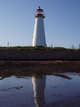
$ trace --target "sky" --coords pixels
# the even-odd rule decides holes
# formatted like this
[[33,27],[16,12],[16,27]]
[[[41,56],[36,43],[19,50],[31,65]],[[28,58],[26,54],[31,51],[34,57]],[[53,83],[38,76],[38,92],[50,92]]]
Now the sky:
[[9,41],[10,46],[30,46],[32,45],[32,41],[33,35],[34,26],[35,16],[34,18],[35,12],[36,10],[39,5],[44,9],[44,13],[46,17],[44,20],[45,25],[45,29],[47,45],[49,46],[53,45],[55,47],[62,47],[71,48],[73,44],[75,48],[79,48],[78,47],[80,43],[80,0],[0,0],[0,46],[7,46]]

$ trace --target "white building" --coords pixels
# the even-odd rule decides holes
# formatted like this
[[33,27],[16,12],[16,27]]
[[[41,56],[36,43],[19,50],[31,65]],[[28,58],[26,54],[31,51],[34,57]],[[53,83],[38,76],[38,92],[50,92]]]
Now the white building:
[[46,43],[45,35],[44,24],[44,19],[45,17],[43,13],[43,8],[42,10],[39,6],[37,10],[36,12],[37,12],[35,16],[35,20],[34,29],[33,37],[32,44],[33,47],[37,46],[41,46],[46,47],[47,46]]

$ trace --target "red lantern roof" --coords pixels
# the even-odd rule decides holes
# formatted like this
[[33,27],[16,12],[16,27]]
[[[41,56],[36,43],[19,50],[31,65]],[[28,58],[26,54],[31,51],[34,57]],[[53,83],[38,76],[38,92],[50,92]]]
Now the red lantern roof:
[[34,16],[36,17],[40,17],[44,18],[46,17],[42,14],[38,14]]
[[45,18],[44,14],[43,13],[43,9],[40,8],[40,5],[37,10],[37,15],[36,13],[35,17],[40,17]]

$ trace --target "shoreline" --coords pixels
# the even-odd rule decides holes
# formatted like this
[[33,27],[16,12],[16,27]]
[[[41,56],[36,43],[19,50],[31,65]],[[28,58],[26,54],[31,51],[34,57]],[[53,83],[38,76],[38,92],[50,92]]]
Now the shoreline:
[[1,80],[7,77],[13,76],[22,77],[22,76],[25,77],[31,77],[33,75],[38,75],[36,76],[42,75],[46,75],[46,74],[50,75],[54,75],[59,76],[61,72],[62,73],[80,73],[80,61],[62,61],[59,60],[55,61],[0,61],[0,76]]
[[80,59],[14,59],[2,58],[4,59],[0,59],[0,63],[2,61],[13,61],[11,62],[15,61],[19,61],[22,62],[20,61],[32,62],[32,61],[35,62],[44,61],[42,62],[47,61],[61,61],[65,62],[68,61],[68,62],[72,61],[76,62],[74,61],[80,61]]

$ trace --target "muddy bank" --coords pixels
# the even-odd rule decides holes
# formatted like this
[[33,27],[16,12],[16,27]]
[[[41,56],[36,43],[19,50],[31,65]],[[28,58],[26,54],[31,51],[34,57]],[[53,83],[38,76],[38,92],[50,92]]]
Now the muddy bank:
[[80,73],[80,61],[0,61],[0,76],[2,76],[7,75],[5,76],[17,75],[26,76],[31,75],[36,73],[40,74],[44,73],[43,74],[49,73],[47,74],[54,73],[59,73],[63,72],[61,73],[70,72],[75,72]]

